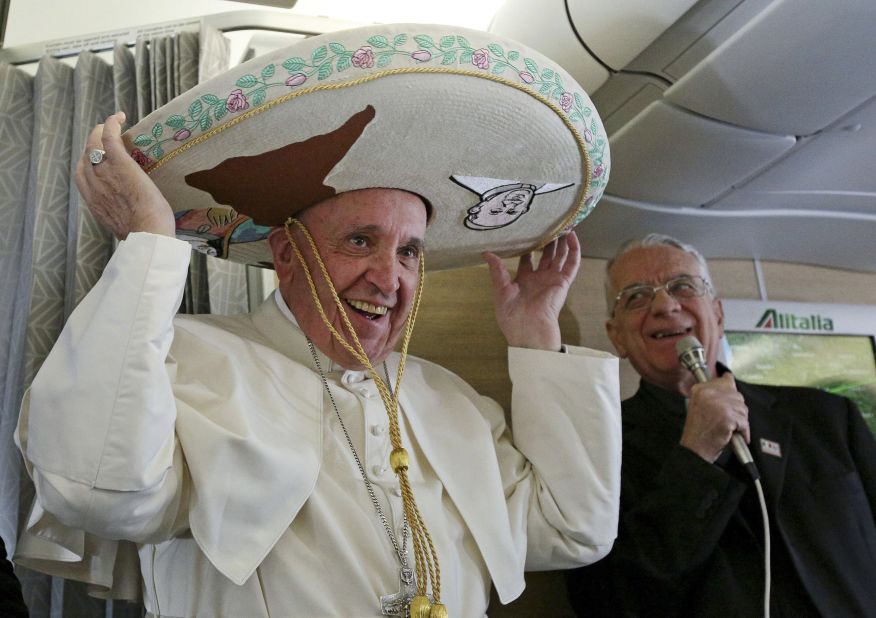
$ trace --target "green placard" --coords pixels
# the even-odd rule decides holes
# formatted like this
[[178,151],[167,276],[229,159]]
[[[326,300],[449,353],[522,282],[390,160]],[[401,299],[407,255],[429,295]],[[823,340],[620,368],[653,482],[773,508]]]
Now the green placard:
[[865,335],[839,335],[751,332],[726,332],[731,351],[730,367],[734,374],[744,381],[759,384],[810,386],[848,397],[857,405],[871,430],[876,436],[876,361],[873,338]]

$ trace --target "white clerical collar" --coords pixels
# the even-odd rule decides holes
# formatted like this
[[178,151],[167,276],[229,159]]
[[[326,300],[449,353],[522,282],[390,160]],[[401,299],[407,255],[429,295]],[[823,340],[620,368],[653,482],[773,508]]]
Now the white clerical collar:
[[281,313],[297,327],[300,327],[296,319],[283,298],[279,287],[274,290],[274,299]]

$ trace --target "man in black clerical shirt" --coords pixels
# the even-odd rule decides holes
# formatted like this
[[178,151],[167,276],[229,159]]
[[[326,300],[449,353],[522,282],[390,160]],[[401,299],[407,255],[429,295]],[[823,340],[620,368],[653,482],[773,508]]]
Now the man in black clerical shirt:
[[[762,616],[765,612],[765,539],[759,500],[752,479],[728,446],[734,432],[741,434],[749,446],[761,479],[771,531],[771,616],[876,616],[876,442],[854,405],[846,399],[812,389],[752,385],[739,382],[716,360],[723,331],[723,308],[713,289],[705,259],[692,247],[664,235],[653,234],[623,246],[607,266],[608,334],[621,358],[628,358],[643,380],[637,393],[623,403],[623,464],[619,537],[607,559],[569,574],[570,600],[581,616]],[[711,379],[701,385],[679,362],[675,343],[692,334],[703,343]]]

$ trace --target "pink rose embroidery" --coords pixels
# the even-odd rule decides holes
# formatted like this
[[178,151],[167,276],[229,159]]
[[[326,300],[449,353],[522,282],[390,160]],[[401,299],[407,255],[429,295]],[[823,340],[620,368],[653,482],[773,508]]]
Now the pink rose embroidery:
[[565,91],[561,96],[559,101],[561,107],[565,112],[569,112],[572,106],[573,98],[571,94]]
[[191,132],[188,128],[183,128],[174,133],[173,138],[176,141],[183,141],[187,139],[191,136]]
[[600,177],[604,173],[605,169],[604,165],[600,163],[594,170],[592,176],[595,179]]
[[226,109],[230,112],[237,112],[245,110],[249,107],[249,103],[242,91],[243,90],[238,88],[232,91],[229,95],[226,101]]
[[142,167],[146,167],[154,161],[146,155],[139,149],[134,148],[130,153],[135,162]]
[[486,48],[482,48],[475,51],[472,56],[472,64],[476,66],[481,69],[489,69],[489,53]]
[[534,82],[534,78],[532,74],[526,71],[522,71],[519,75],[521,79],[524,83],[530,84]]
[[374,54],[373,49],[369,46],[361,46],[353,55],[351,59],[351,63],[358,68],[370,68],[374,66]]
[[411,56],[413,59],[419,62],[428,62],[432,57],[431,51],[420,49],[419,49],[411,54]]
[[294,87],[303,84],[307,80],[307,76],[302,73],[298,72],[291,75],[286,79],[285,84],[290,87]]

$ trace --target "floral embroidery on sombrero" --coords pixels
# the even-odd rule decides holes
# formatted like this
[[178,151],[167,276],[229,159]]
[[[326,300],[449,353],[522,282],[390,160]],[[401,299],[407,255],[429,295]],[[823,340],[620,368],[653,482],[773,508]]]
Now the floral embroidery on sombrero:
[[[402,33],[390,38],[380,35],[373,35],[354,49],[348,49],[344,44],[333,42],[316,47],[308,58],[297,56],[264,66],[257,75],[251,73],[238,77],[233,88],[226,95],[204,94],[190,104],[185,115],[175,114],[152,126],[151,132],[138,135],[132,140],[137,149],[131,153],[142,167],[147,167],[164,157],[168,145],[186,141],[198,133],[204,133],[229,114],[237,114],[266,102],[268,90],[282,93],[326,79],[335,73],[372,69],[406,65],[469,68],[499,76],[509,77],[553,102],[566,114],[570,123],[576,125],[584,140],[591,163],[590,195],[602,195],[608,175],[593,173],[604,168],[603,160],[608,141],[581,93],[566,90],[560,73],[550,67],[539,67],[534,59],[522,55],[516,50],[506,50],[496,42],[475,49],[464,36],[449,34],[436,39],[428,35],[409,35]],[[574,223],[584,218],[591,209],[585,204]],[[597,200],[587,200],[592,206]]]

